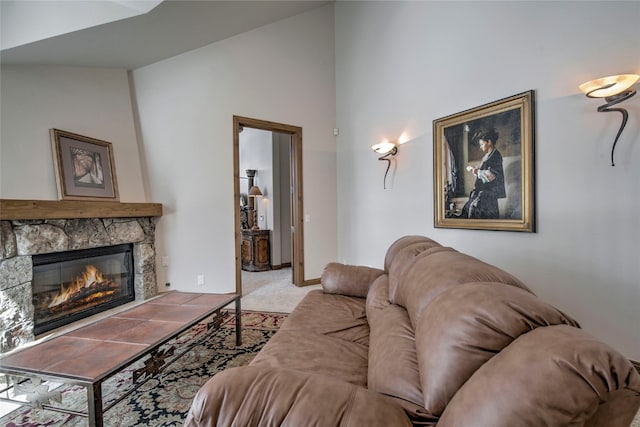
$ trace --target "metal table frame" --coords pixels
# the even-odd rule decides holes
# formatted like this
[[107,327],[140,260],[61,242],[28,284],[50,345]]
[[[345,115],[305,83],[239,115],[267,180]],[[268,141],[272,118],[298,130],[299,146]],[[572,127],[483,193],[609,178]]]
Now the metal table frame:
[[[228,299],[197,317],[188,321],[178,329],[120,363],[111,367],[100,375],[90,380],[69,374],[60,373],[52,374],[18,366],[4,366],[0,357],[0,374],[4,374],[7,380],[4,388],[0,390],[0,400],[79,416],[88,417],[89,427],[103,427],[103,414],[134,392],[148,380],[162,371],[204,340],[209,334],[205,333],[190,342],[176,353],[174,346],[164,350],[160,348],[211,316],[211,321],[207,323],[207,332],[222,325],[228,316],[228,312],[221,313],[222,309],[230,303],[235,303],[235,325],[236,345],[240,346],[242,341],[241,332],[241,312],[240,295],[234,294],[228,294]],[[13,389],[13,396],[24,394],[15,392],[32,380],[41,381],[49,381],[71,385],[77,385],[86,388],[87,396],[87,412],[76,411],[51,405],[49,399],[32,402],[27,402],[1,396],[5,393],[8,397],[9,390]],[[145,367],[133,371],[132,386],[124,393],[105,407],[103,405],[102,384],[107,380],[146,356],[150,356],[145,362]],[[10,377],[23,379],[10,381]],[[150,300],[137,307],[156,300]],[[30,348],[37,348],[38,344]]]

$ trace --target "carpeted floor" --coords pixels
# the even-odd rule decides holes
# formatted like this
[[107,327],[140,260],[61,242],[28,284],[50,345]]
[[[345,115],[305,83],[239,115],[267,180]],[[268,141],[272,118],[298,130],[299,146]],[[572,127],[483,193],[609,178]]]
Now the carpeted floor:
[[285,269],[273,270],[262,272],[250,272],[242,271],[242,288],[243,292],[242,305],[243,310],[263,311],[272,312],[290,313],[309,290],[320,289],[321,285],[298,287],[292,284],[292,273],[290,268]]
[[[178,339],[178,344],[188,340],[201,338],[204,340],[156,377],[148,381],[134,393],[105,413],[104,421],[106,427],[143,426],[181,426],[194,396],[198,389],[214,374],[224,369],[249,363],[262,347],[276,331],[287,315],[283,314],[252,312],[242,312],[243,330],[243,346],[235,347],[235,332],[232,315],[230,322],[214,333],[206,334],[204,326],[198,325],[194,331]],[[88,426],[87,419],[82,417],[35,409],[23,405],[0,419],[0,426],[13,427],[34,427],[38,426],[57,427],[73,427]],[[86,409],[86,393],[82,387],[64,386],[56,390],[61,392],[62,402],[69,407],[79,409]],[[131,370],[142,365],[138,364],[112,379],[103,385],[106,402],[113,401],[115,395],[130,385]]]

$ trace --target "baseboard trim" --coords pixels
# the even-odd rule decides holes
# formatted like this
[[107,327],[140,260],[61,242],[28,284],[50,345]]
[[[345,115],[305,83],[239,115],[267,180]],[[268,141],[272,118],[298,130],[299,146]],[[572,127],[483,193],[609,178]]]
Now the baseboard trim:
[[632,364],[638,372],[639,374],[640,372],[640,362],[634,361],[635,360],[630,360]]
[[322,283],[320,278],[315,278],[317,279],[313,279],[305,280],[302,285],[303,287],[306,286],[314,285]]

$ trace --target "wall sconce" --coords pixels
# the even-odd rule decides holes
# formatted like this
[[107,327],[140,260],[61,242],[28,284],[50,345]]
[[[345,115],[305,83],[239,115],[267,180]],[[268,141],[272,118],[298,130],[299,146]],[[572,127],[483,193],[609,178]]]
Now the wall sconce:
[[258,230],[260,229],[258,225],[257,216],[257,204],[255,198],[263,196],[263,195],[259,187],[254,185],[250,189],[248,195],[249,197],[254,198],[253,220],[253,225],[252,230]]
[[376,144],[371,147],[375,152],[379,154],[383,154],[378,160],[389,162],[388,163],[384,176],[383,184],[383,188],[386,189],[386,179],[391,163],[390,157],[395,157],[398,152],[398,145],[394,142],[385,141],[380,143]]
[[606,103],[597,108],[597,112],[611,112],[616,111],[622,113],[622,122],[614,141],[611,153],[611,160],[612,166],[615,166],[614,161],[614,152],[616,144],[626,124],[628,117],[628,111],[622,108],[609,108],[629,98],[636,94],[636,90],[630,88],[639,80],[640,76],[635,74],[627,74],[625,75],[618,75],[605,77],[597,79],[581,84],[579,88],[587,97],[596,98],[604,98]]

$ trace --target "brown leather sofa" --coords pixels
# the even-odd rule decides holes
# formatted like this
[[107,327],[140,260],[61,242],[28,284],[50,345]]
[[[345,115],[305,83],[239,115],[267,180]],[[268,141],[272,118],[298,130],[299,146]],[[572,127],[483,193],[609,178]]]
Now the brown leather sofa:
[[331,263],[322,274],[323,291],[310,291],[250,365],[226,370],[214,376],[196,393],[185,426],[402,426],[421,425],[444,427],[597,426],[628,427],[640,405],[640,376],[626,357],[582,330],[575,320],[535,296],[519,279],[491,265],[420,236],[403,236],[388,249],[383,270]]

